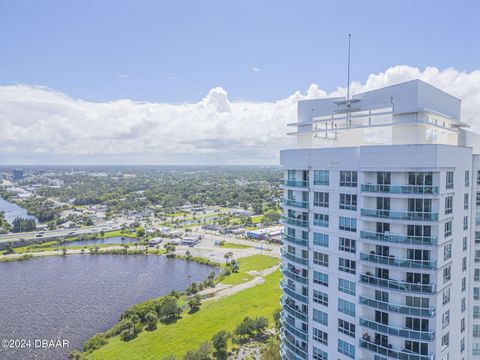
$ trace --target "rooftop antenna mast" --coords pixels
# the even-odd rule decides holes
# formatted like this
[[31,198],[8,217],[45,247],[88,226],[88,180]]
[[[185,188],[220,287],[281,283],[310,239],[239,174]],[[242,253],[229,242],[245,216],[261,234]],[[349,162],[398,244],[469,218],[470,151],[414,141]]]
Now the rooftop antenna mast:
[[346,100],[348,101],[350,98],[350,56],[351,38],[351,34],[349,34],[348,37],[348,58],[347,77],[347,95]]

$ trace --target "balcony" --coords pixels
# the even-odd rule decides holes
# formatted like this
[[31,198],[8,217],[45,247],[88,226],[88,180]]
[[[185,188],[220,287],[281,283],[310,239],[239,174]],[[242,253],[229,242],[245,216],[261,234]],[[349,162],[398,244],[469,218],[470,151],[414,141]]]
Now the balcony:
[[375,343],[369,340],[365,339],[360,339],[360,347],[367,350],[371,351],[377,354],[381,354],[390,358],[404,360],[434,360],[435,358],[433,354],[429,355],[421,355],[414,353],[410,352],[406,349],[399,351],[394,350],[390,347],[386,347]]
[[387,256],[378,255],[374,253],[367,254],[362,252],[360,255],[360,260],[378,264],[393,266],[416,269],[426,269],[431,270],[436,269],[437,265],[437,261],[418,260],[399,258],[394,257],[393,255]]
[[290,287],[284,282],[282,281],[280,286],[284,293],[286,294],[292,298],[301,302],[308,305],[308,297],[297,293],[295,290]]
[[361,184],[361,192],[383,193],[396,194],[426,194],[439,195],[439,187],[431,185],[394,185],[372,184]]
[[360,231],[360,237],[364,239],[393,243],[413,245],[437,245],[437,237],[427,236],[416,236],[402,235],[386,233],[382,233],[365,231]]
[[298,257],[292,254],[288,253],[288,252],[281,248],[281,253],[283,257],[284,258],[294,262],[298,264],[306,266],[307,264],[308,266],[308,259]]
[[302,330],[297,328],[294,324],[293,321],[288,320],[281,316],[280,321],[283,327],[289,332],[295,336],[300,338],[303,340],[308,341],[308,332]]
[[308,322],[308,314],[304,313],[299,310],[300,308],[293,300],[288,298],[282,297],[280,302],[282,306],[284,311],[285,311],[296,318],[304,322]]
[[307,353],[308,349],[305,345],[305,347],[295,345],[295,341],[292,337],[285,334],[281,333],[280,337],[282,342],[282,344],[284,344],[293,352],[302,359],[308,359]]
[[[292,280],[299,282],[303,284],[307,284],[308,286],[308,278],[304,277],[300,275],[300,269],[294,269],[282,268],[282,272],[285,276],[286,277]],[[297,272],[298,270],[298,274]]]
[[284,179],[283,180],[283,185],[289,187],[303,188],[307,188],[308,186],[308,181],[306,180],[285,179]]
[[435,338],[435,331],[418,331],[401,327],[394,327],[373,321],[364,318],[360,318],[360,326],[367,328],[376,332],[382,333],[388,335],[396,336],[408,339],[427,341],[433,341]]
[[287,348],[285,347],[287,346],[282,343],[281,342],[280,349],[280,356],[282,360],[303,360],[303,359],[296,355]]
[[375,209],[369,209],[361,208],[361,214],[362,216],[378,218],[386,219],[399,220],[406,220],[429,221],[438,221],[438,213],[428,212],[404,211],[398,211]]
[[304,239],[300,239],[290,235],[284,233],[282,236],[282,240],[289,243],[306,247],[308,247],[308,240]]
[[306,209],[310,206],[309,205],[308,201],[298,201],[293,199],[283,198],[282,199],[282,204],[289,207],[294,207],[299,208]]
[[368,274],[360,274],[360,282],[366,284],[392,290],[409,292],[435,294],[436,292],[436,284],[407,283],[407,282],[395,280],[379,278],[367,273]]
[[285,216],[282,216],[282,223],[295,226],[307,228],[308,226],[308,220],[300,219],[293,218]]
[[421,308],[413,307],[405,305],[401,305],[383,302],[378,300],[362,296],[360,296],[360,304],[367,306],[371,308],[400,314],[404,315],[424,317],[433,318],[435,315],[435,308]]

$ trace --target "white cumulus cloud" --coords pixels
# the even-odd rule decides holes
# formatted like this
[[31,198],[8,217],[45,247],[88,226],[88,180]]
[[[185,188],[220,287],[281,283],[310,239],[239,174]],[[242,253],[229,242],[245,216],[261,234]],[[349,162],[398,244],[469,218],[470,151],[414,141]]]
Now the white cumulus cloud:
[[[331,93],[324,92],[319,85],[313,84],[304,92],[298,91],[286,98],[270,102],[231,101],[226,90],[220,87],[214,88],[198,103],[173,104],[121,100],[106,102],[93,102],[77,99],[45,87],[26,85],[12,85],[0,86],[0,163],[48,164],[52,163],[173,164],[207,163],[212,164],[248,164],[277,163],[279,150],[294,144],[294,139],[285,135],[289,130],[285,125],[296,120],[296,102],[301,99],[345,95],[345,88],[339,88]],[[370,75],[365,83],[353,82],[351,88],[352,94],[418,78],[462,99],[462,119],[471,124],[474,130],[480,131],[478,116],[480,105],[480,70],[467,73],[452,68],[443,70],[431,67],[422,70],[407,66],[395,66],[381,73]]]

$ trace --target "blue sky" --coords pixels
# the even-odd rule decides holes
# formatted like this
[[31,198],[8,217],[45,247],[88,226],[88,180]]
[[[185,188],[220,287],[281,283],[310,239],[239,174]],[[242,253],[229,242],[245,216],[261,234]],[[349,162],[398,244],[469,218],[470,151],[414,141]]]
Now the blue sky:
[[347,33],[352,32],[352,79],[364,82],[369,74],[381,72],[392,66],[402,64],[422,68],[432,66],[442,69],[451,67],[468,72],[480,68],[480,2],[474,0],[452,1],[411,0],[393,1],[225,1],[152,1],[88,0],[76,1],[54,0],[44,1],[0,0],[0,85],[20,84],[43,85],[77,98],[93,101],[102,101],[125,98],[133,100],[178,103],[200,101],[212,87],[222,86],[233,100],[272,101],[289,96],[296,90],[304,90],[312,83],[318,83],[325,91],[332,91],[346,83],[346,59]]

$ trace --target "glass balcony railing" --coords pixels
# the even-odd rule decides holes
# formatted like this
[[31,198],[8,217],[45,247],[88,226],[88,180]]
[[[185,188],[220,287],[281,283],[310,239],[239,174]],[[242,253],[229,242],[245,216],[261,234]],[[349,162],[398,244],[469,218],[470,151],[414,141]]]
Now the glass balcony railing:
[[[282,272],[285,276],[286,277],[292,280],[299,282],[303,284],[308,284],[308,278],[306,278],[300,275],[300,269],[294,269],[282,268]],[[298,273],[296,272],[297,270],[298,272]]]
[[303,359],[296,355],[287,347],[282,343],[281,342],[280,349],[280,356],[282,360],[303,360]]
[[429,269],[431,270],[436,269],[437,265],[436,261],[406,259],[402,258],[397,258],[392,255],[388,256],[382,256],[382,255],[363,253],[363,252],[359,254],[361,260],[377,264],[402,267],[406,268],[421,269]]
[[282,297],[280,302],[282,306],[283,310],[284,310],[291,315],[302,321],[307,322],[308,322],[308,314],[306,314],[300,311],[300,307],[294,303],[294,301],[287,298]]
[[283,249],[281,249],[281,253],[283,257],[284,258],[299,264],[304,265],[308,265],[308,259],[301,258],[296,256],[289,253]]
[[281,282],[281,288],[285,294],[286,294],[292,298],[301,302],[308,305],[308,297],[297,293],[296,291],[283,282]]
[[361,184],[361,192],[387,193],[394,194],[433,194],[435,195],[439,194],[439,187],[431,185],[394,185],[372,184]]
[[280,337],[282,342],[282,344],[286,345],[289,349],[302,359],[308,359],[307,354],[308,350],[306,346],[304,347],[295,345],[295,340],[290,337],[289,336],[282,333],[281,333]]
[[365,339],[360,339],[360,347],[381,355],[386,356],[390,358],[404,360],[434,360],[435,358],[433,354],[429,355],[422,355],[411,352],[405,349],[401,350],[402,351],[393,350],[391,346],[387,347],[380,345]]
[[385,242],[405,244],[418,245],[437,245],[437,237],[429,236],[416,236],[402,235],[387,233],[383,233],[364,231],[360,231],[360,237],[364,239],[374,240],[379,241]]
[[295,336],[300,338],[306,341],[308,340],[308,332],[302,330],[298,328],[294,325],[294,322],[283,317],[281,317],[280,320],[282,325],[287,331],[291,333]]
[[430,212],[401,211],[384,210],[376,209],[369,209],[361,208],[361,214],[362,216],[391,219],[396,220],[407,220],[430,221],[438,221],[438,213]]
[[307,188],[308,186],[308,181],[304,180],[286,179],[283,180],[283,185],[285,186],[292,187]]
[[370,329],[376,332],[382,333],[387,335],[391,335],[401,337],[406,339],[410,339],[426,341],[433,341],[435,338],[435,331],[418,331],[410,329],[390,326],[375,322],[364,318],[360,318],[360,326]]
[[434,294],[436,292],[436,288],[435,284],[410,283],[402,281],[388,279],[384,279],[376,277],[372,275],[366,274],[360,274],[360,282],[366,284],[380,287],[392,290],[409,292],[422,293]]
[[309,205],[308,201],[298,201],[293,199],[283,198],[282,200],[282,204],[286,206],[299,208],[306,209],[310,206]]
[[401,305],[389,303],[366,297],[360,295],[360,304],[367,306],[374,309],[377,309],[393,313],[399,313],[397,314],[416,316],[433,318],[435,315],[435,308],[423,308],[413,307],[406,305]]
[[282,236],[282,240],[289,243],[306,247],[308,247],[308,240],[304,239],[300,239],[293,236],[287,234],[283,234]]
[[282,222],[285,224],[301,227],[308,227],[308,220],[291,218],[286,216],[283,216],[282,218]]

